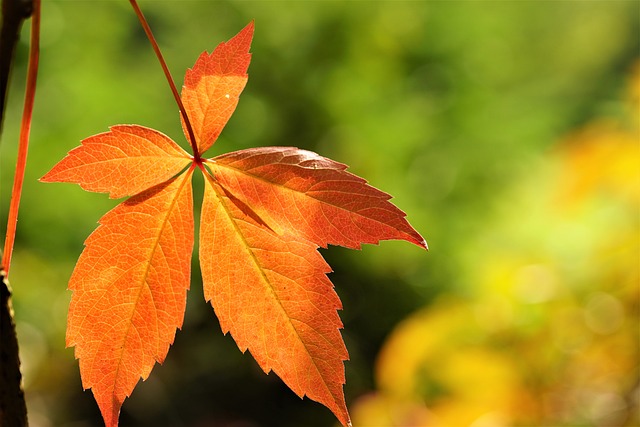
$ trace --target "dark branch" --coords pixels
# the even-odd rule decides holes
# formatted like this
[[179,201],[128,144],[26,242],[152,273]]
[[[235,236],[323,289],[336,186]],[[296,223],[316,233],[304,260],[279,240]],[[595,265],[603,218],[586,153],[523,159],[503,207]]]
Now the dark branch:
[[31,16],[32,10],[32,0],[2,0],[2,26],[0,32],[0,133],[1,133],[7,94],[9,78],[13,62],[15,47],[19,38],[20,31],[23,21]]
[[[0,426],[24,427],[28,426],[26,406],[21,380],[20,365],[17,338],[11,303],[11,293],[9,284],[4,271],[0,265]],[[0,33],[0,134],[1,134],[8,88],[9,77],[13,63],[15,47],[19,38],[21,26],[24,20],[31,16],[32,10],[32,0],[2,0],[2,19]]]
[[0,375],[0,425],[5,426],[24,427],[28,426],[25,400],[21,382],[20,363],[18,355],[18,345],[11,303],[11,291],[3,270],[0,270]]

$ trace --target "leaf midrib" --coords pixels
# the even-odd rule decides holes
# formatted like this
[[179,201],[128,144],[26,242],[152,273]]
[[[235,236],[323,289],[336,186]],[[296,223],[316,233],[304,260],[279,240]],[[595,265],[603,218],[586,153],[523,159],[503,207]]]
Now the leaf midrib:
[[[315,200],[319,203],[331,206],[342,211],[376,223],[387,227],[391,227],[385,222],[362,214],[358,211],[354,211],[346,209],[343,207],[315,197],[307,192],[298,190],[276,182],[271,181],[258,175],[253,174],[242,169],[218,162],[212,162],[212,167],[215,168],[215,167],[228,169],[236,173],[241,174],[285,190],[291,192],[305,196]],[[410,236],[406,231],[398,230],[404,234]],[[332,170],[334,169],[323,168],[323,170]],[[345,193],[346,194],[358,194],[356,193]],[[367,183],[363,183],[363,185],[368,185]],[[388,199],[383,200],[388,202]],[[324,190],[327,192],[330,190]],[[322,192],[317,190],[316,190],[318,192]]]
[[[272,297],[277,303],[281,310],[284,314],[291,328],[294,332],[305,351],[309,359],[313,364],[318,375],[321,378],[326,390],[332,397],[336,403],[339,403],[326,382],[314,358],[309,351],[305,342],[301,337],[292,321],[292,317],[288,313],[286,309],[277,295],[270,281],[264,272],[262,267],[256,256],[253,252],[252,247],[245,238],[244,234],[236,223],[236,220],[230,211],[224,198],[218,191],[212,181],[213,179],[208,173],[205,176],[208,182],[209,181],[216,196],[233,226],[236,233],[240,238],[244,246],[249,254]],[[308,394],[303,390],[304,394]]]
[[[125,349],[124,343],[128,341],[128,336],[132,328],[132,319],[136,311],[142,291],[145,286],[149,287],[147,280],[152,260],[159,245],[159,241],[164,231],[169,220],[170,215],[174,208],[177,201],[187,182],[190,182],[189,178],[193,171],[193,167],[185,172],[183,180],[172,201],[169,207],[166,211],[166,215],[163,220],[155,239],[152,250],[143,275],[141,279],[142,283],[140,284],[138,294],[129,317],[130,321],[127,322],[127,329],[123,338],[123,343],[115,373],[115,377],[113,385],[112,395],[115,396],[115,388],[118,378],[119,371],[122,364],[123,356]],[[153,294],[150,288],[149,289],[153,300]],[[155,299],[153,303],[155,308]],[[157,323],[157,315],[155,319]],[[156,355],[154,353],[154,360]]]

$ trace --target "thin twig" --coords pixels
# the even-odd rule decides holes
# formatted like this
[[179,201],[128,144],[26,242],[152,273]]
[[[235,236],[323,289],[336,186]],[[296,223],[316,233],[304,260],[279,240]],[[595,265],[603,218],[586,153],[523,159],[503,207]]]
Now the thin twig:
[[18,213],[22,190],[26,165],[36,85],[39,57],[40,19],[40,0],[33,0],[33,7],[29,56],[26,85],[24,108],[22,118],[19,140],[18,153],[16,164],[16,169],[10,203],[7,224],[7,229],[2,261],[2,266],[5,271],[5,277],[8,277],[13,250],[18,217]]

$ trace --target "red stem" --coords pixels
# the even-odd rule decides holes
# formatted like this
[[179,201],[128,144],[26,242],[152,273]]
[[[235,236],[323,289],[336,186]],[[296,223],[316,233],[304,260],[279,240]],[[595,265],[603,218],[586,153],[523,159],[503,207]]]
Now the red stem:
[[41,0],[33,0],[33,10],[32,15],[29,59],[26,84],[24,108],[22,117],[15,174],[10,203],[7,224],[7,229],[2,261],[2,266],[5,271],[5,277],[8,277],[15,238],[19,208],[26,165],[30,132],[34,102],[39,58],[40,18]]
[[197,164],[201,164],[201,159],[193,129],[172,77],[153,34],[143,14],[136,1],[137,0],[129,0],[147,36],[160,63],[168,82],[174,97],[177,103],[182,116],[183,117],[189,138],[189,142],[192,148],[194,155],[194,160]]

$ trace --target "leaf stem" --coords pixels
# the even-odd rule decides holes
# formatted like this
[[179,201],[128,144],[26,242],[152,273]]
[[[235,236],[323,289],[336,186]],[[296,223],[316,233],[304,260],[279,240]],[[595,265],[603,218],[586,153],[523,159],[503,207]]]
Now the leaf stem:
[[1,266],[5,269],[5,277],[8,277],[15,238],[19,208],[26,166],[27,157],[34,102],[38,67],[39,57],[40,19],[41,0],[33,0],[33,7],[31,28],[29,58],[26,83],[24,106],[20,130],[18,152],[16,163],[16,167],[9,209],[7,224],[7,229]]
[[145,17],[144,16],[136,1],[137,0],[129,0],[146,34],[159,61],[180,111],[185,123],[189,138],[189,142],[192,148],[194,155],[194,160],[196,164],[201,164],[201,158],[193,129],[185,109],[170,72],[163,57],[159,47]]

